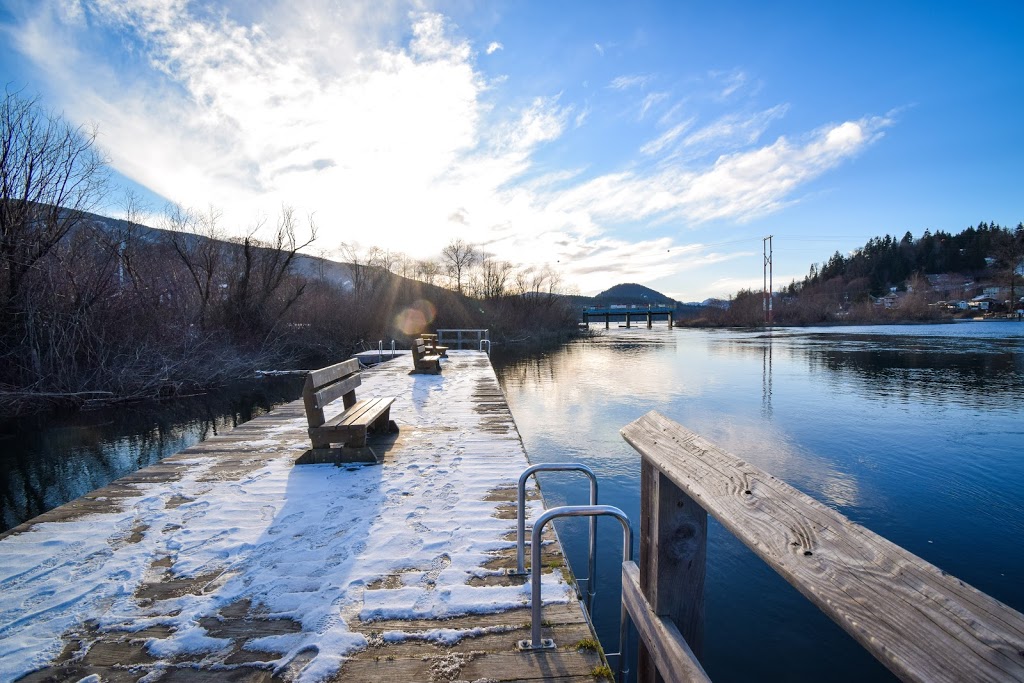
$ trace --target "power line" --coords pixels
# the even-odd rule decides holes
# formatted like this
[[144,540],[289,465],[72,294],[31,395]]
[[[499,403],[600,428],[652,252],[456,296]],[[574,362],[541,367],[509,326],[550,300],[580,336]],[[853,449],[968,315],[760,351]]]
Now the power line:
[[772,300],[773,296],[772,291],[773,287],[772,280],[772,235],[763,238],[764,275],[763,298],[763,305],[766,323],[770,325],[772,322]]

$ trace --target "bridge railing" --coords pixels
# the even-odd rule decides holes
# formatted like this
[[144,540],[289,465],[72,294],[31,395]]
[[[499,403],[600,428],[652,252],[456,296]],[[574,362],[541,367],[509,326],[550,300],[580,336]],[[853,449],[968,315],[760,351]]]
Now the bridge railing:
[[903,681],[1024,681],[1024,615],[934,566],[654,411],[626,426],[620,433],[642,455],[640,564],[623,563],[623,601],[641,636],[639,681],[708,680],[700,662],[704,640],[704,586],[706,566],[707,514],[711,515]]

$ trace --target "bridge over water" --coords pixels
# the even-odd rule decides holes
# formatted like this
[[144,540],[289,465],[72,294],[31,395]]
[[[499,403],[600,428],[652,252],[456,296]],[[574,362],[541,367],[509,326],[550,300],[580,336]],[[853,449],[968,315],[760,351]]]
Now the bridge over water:
[[675,308],[668,306],[613,306],[596,307],[584,307],[582,314],[583,323],[589,325],[594,318],[598,321],[603,319],[606,329],[610,327],[611,319],[620,320],[624,319],[627,328],[631,327],[634,320],[646,321],[646,325],[648,329],[652,328],[654,320],[666,319],[671,328]]

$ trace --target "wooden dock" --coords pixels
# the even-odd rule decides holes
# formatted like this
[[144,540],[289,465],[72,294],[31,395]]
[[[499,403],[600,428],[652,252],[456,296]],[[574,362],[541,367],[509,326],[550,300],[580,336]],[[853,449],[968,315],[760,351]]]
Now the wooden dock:
[[[51,511],[0,536],[0,680],[37,681],[479,681],[604,681],[604,657],[592,647],[596,638],[572,588],[573,581],[553,533],[545,547],[543,637],[555,639],[557,650],[519,653],[514,644],[530,636],[529,584],[504,572],[515,565],[515,502],[517,477],[528,464],[519,434],[485,353],[452,350],[441,375],[411,375],[408,356],[364,372],[360,396],[398,396],[391,413],[401,432],[370,443],[384,458],[381,466],[294,465],[310,445],[301,399]],[[543,509],[534,488],[527,513],[534,518]]]

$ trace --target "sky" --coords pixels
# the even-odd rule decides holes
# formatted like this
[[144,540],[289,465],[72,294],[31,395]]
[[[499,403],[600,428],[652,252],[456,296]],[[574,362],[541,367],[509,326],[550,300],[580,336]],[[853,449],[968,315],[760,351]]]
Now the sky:
[[320,0],[190,2],[180,0],[0,0],[0,79],[79,125],[95,125],[118,182],[103,212],[119,216],[125,187],[140,193],[156,224],[168,203],[222,213],[221,227],[240,235],[289,206],[319,227],[312,253],[333,253],[345,241],[431,259],[452,239],[463,239],[499,260],[557,270],[565,287],[590,295],[620,282],[638,282],[688,302],[763,287],[764,238],[771,235],[773,282],[777,290],[838,251],[847,254],[877,235],[961,230],[982,221],[1014,226],[1024,219],[1024,1],[805,2],[603,2]]

